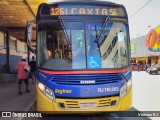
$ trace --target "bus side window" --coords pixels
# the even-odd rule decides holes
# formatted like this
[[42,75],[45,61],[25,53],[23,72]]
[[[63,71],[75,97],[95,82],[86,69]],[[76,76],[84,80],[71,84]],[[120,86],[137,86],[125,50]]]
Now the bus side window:
[[43,57],[41,57],[45,60],[43,61],[47,61],[49,58],[47,46],[46,37],[46,32],[42,32],[42,39],[41,37],[42,41],[42,46],[43,52],[42,50],[43,54]]

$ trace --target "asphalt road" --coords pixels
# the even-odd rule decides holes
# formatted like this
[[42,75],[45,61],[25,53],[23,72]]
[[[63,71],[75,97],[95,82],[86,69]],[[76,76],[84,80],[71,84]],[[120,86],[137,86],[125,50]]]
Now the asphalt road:
[[29,84],[29,88],[31,91],[31,93],[25,93],[25,85],[23,82],[22,86],[22,90],[23,94],[22,95],[18,95],[18,86],[17,82],[13,82],[13,83],[4,84],[0,84],[0,111],[26,111],[26,110],[28,106],[33,100],[33,97],[34,99],[36,95],[35,88],[35,84]]

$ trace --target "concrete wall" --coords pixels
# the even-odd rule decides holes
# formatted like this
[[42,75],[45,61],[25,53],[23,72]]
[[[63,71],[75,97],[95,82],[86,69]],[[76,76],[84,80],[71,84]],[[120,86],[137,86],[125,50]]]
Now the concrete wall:
[[4,49],[4,35],[1,31],[0,34],[0,51]]
[[[14,73],[15,71],[16,64],[20,61],[21,57],[21,56],[25,55],[28,56],[26,55],[27,51],[27,48],[25,43],[23,42],[22,42],[16,38],[15,38],[11,36],[10,37],[10,63],[9,61],[10,67],[10,71]],[[5,37],[3,32],[0,32],[0,72],[4,72],[6,67],[5,68],[6,60],[6,56],[5,41]]]
[[[25,42],[21,42],[21,41],[11,36],[10,39],[10,53],[13,54],[11,53],[18,55],[22,54],[22,55],[26,53],[27,52],[27,48]],[[0,52],[5,52],[6,50],[4,48],[4,44],[5,46],[4,42],[5,36],[4,38],[4,33],[2,32],[0,32]]]

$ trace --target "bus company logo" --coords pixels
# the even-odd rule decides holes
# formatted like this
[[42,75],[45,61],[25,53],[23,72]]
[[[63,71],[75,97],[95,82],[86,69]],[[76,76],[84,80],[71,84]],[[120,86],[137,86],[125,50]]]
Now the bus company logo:
[[67,94],[65,93],[69,94],[72,93],[72,90],[68,90],[62,89],[63,90],[55,89],[55,93],[62,94]]
[[155,55],[160,55],[160,26],[156,27],[158,28],[152,29],[150,30],[146,38],[146,47],[147,47],[150,54]]
[[88,87],[85,91],[85,94],[86,92],[88,96],[89,95],[92,93],[92,90],[89,88]]
[[88,30],[91,30],[91,25],[88,25]]
[[100,24],[88,24],[87,26],[87,30],[96,30],[100,31],[102,27],[102,25]]
[[91,80],[89,81],[80,81],[80,84],[95,84],[95,80]]

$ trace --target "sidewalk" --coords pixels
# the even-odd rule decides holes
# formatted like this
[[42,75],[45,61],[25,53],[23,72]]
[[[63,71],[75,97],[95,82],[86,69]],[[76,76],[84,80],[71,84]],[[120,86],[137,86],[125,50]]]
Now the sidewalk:
[[[29,89],[32,91],[29,93],[25,93],[25,84],[23,81],[22,86],[22,90],[23,94],[22,95],[18,95],[18,83],[16,82],[12,82],[14,83],[10,83],[0,84],[0,111],[28,111],[32,104],[35,102],[36,98],[35,83],[34,84],[30,83],[29,84]],[[30,82],[32,81],[30,80],[29,80]]]
[[[150,75],[144,71],[136,72],[138,71],[133,71],[132,82],[133,80],[133,104],[132,104],[134,108],[135,108],[139,111],[145,111],[154,112],[156,113],[160,111],[160,91],[160,75]],[[160,120],[160,118],[158,117],[150,117],[150,119],[155,120]]]

